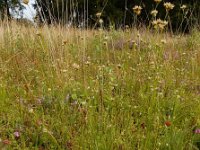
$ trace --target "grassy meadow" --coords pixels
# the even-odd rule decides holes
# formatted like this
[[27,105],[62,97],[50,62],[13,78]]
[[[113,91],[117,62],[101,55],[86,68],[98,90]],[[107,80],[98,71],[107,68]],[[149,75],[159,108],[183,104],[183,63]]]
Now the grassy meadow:
[[77,150],[81,149],[102,150],[110,150],[114,149],[125,150],[198,150],[200,146],[200,33],[197,29],[186,35],[171,35],[170,33],[153,31],[143,28],[139,30],[128,28],[124,30],[87,30],[61,27],[57,26],[44,26],[39,28],[27,27],[14,23],[0,23],[0,145],[0,149],[17,150],[46,150],[55,149]]

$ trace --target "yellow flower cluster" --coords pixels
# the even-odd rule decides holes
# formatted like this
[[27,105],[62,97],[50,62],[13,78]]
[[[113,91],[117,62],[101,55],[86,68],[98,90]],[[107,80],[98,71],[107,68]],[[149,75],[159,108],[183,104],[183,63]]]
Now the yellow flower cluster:
[[152,24],[155,29],[159,29],[163,30],[168,23],[167,21],[159,19],[155,20],[152,22]]
[[156,10],[152,10],[151,13],[152,16],[156,17],[158,13],[158,11]]
[[133,7],[133,10],[136,15],[140,15],[141,13],[142,7],[137,5]]
[[167,3],[164,3],[164,8],[165,6],[166,11],[172,10],[175,6],[175,5],[169,2],[165,2]]
[[186,5],[182,5],[180,8],[180,9],[184,10],[188,7]]

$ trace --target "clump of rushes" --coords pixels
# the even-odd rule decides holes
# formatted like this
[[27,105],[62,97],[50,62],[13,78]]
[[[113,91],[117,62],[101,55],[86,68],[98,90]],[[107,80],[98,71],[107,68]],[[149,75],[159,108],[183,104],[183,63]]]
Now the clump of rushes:
[[142,10],[142,7],[137,5],[133,7],[133,11],[136,15],[140,15]]

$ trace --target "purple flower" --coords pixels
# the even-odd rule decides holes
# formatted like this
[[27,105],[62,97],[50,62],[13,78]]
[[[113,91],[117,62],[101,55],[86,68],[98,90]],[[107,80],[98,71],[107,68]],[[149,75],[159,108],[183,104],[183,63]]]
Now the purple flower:
[[196,134],[200,134],[200,129],[195,129],[194,133]]
[[20,133],[18,131],[14,132],[14,134],[15,138],[19,138],[20,137]]

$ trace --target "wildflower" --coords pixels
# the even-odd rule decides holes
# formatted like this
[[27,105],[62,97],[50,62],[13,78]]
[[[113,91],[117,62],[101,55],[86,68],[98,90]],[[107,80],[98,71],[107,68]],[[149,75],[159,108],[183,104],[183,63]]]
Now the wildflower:
[[154,2],[159,3],[163,0],[154,0]]
[[7,139],[6,139],[2,141],[4,143],[2,144],[9,145],[11,144],[11,141]]
[[152,16],[156,17],[158,13],[158,11],[156,10],[152,10],[151,13]]
[[36,34],[37,36],[41,36],[41,33],[37,31]]
[[99,23],[102,24],[103,24],[103,19],[99,19]]
[[166,44],[168,42],[164,39],[162,39],[161,42],[162,44]]
[[193,132],[196,134],[200,134],[200,129],[197,129]]
[[78,70],[80,67],[78,64],[74,63],[72,66],[73,68]]
[[28,109],[29,113],[33,113],[34,112],[32,108],[30,108]]
[[62,43],[63,46],[67,44],[68,41],[66,40],[65,39]]
[[142,7],[137,5],[133,7],[133,10],[136,15],[140,15],[141,13]]
[[188,7],[185,5],[183,5],[179,8],[182,9],[183,11]]
[[106,41],[108,41],[109,37],[107,36],[105,36],[104,39]]
[[165,124],[167,127],[171,126],[171,122],[170,121],[166,121]]
[[91,62],[87,61],[86,60],[85,65],[90,65],[90,63]]
[[68,71],[65,69],[63,69],[62,72],[65,73]]
[[96,17],[99,18],[100,18],[102,14],[103,13],[99,12],[97,14],[96,12]]
[[168,23],[168,22],[164,20],[164,21],[160,19],[156,19],[158,20],[154,20],[152,23],[152,24],[156,30],[158,28],[162,30],[164,29],[164,28]]
[[165,6],[166,11],[172,10],[175,6],[175,5],[169,2],[165,2],[167,3],[164,3],[164,8]]
[[129,25],[125,25],[125,28],[128,29],[129,27]]
[[23,3],[27,5],[28,5],[29,1],[30,0],[23,0]]
[[17,140],[20,136],[20,133],[17,131],[14,132],[14,136]]

